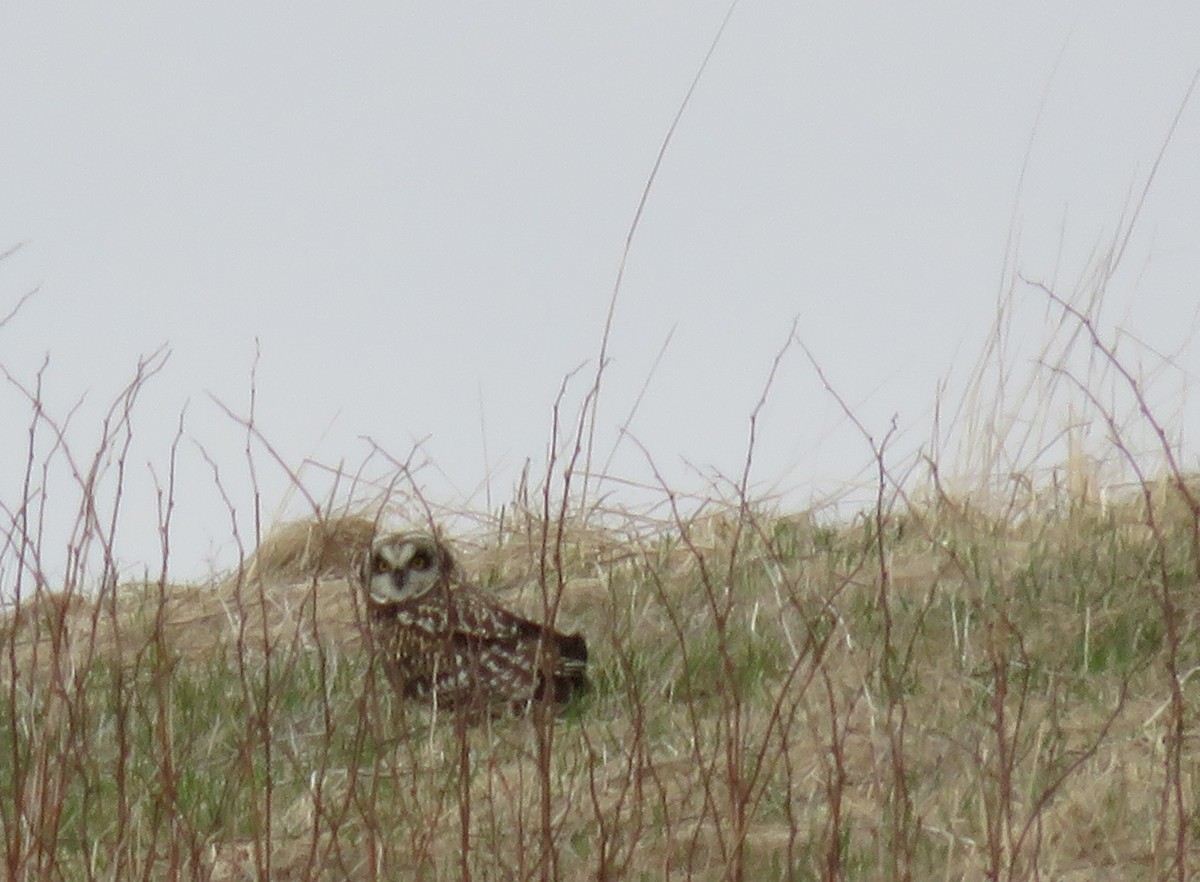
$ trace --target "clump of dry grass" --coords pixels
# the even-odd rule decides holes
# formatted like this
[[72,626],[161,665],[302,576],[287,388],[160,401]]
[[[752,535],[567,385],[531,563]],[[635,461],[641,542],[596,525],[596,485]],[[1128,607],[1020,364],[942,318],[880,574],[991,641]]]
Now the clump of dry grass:
[[151,650],[185,664],[203,664],[221,652],[231,659],[248,652],[259,655],[274,648],[309,646],[316,641],[341,647],[359,647],[362,637],[352,575],[375,527],[366,519],[349,517],[290,523],[269,533],[246,565],[206,586],[144,582],[122,584],[103,599],[77,591],[58,592],[38,591],[0,618],[0,632],[9,651],[0,660],[0,672],[29,676],[63,664],[75,672],[97,663],[131,665]]
[[270,582],[305,581],[331,576],[345,578],[355,572],[376,531],[375,521],[361,516],[348,515],[327,518],[298,520],[284,524],[268,533],[254,552],[240,577],[250,580],[256,579]]

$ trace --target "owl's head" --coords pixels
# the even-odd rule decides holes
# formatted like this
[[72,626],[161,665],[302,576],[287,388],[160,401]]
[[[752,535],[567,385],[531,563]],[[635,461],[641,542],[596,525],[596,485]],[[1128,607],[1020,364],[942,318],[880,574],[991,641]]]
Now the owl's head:
[[426,596],[441,584],[447,584],[454,567],[453,559],[448,549],[431,534],[414,532],[381,536],[373,541],[370,551],[363,561],[361,580],[369,602],[381,606],[407,603]]

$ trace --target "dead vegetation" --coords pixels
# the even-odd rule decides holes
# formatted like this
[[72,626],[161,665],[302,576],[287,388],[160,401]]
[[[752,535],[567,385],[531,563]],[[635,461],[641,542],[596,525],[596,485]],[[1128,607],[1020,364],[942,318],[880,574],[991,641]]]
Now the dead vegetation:
[[[206,586],[121,585],[111,599],[39,593],[3,621],[4,656],[11,669],[6,726],[18,739],[4,766],[11,797],[3,811],[10,857],[40,858],[68,878],[88,876],[84,839],[127,843],[124,861],[92,863],[103,872],[197,879],[484,878],[930,878],[1162,878],[1197,857],[1190,832],[1181,851],[1162,836],[1169,744],[1196,724],[1192,710],[1173,709],[1168,642],[1155,601],[1156,556],[1188,558],[1189,511],[1168,492],[1152,498],[1163,547],[1134,530],[1141,500],[1004,523],[950,504],[887,514],[881,545],[871,519],[841,526],[743,509],[718,530],[685,522],[634,545],[587,531],[564,551],[562,616],[589,635],[597,694],[561,721],[503,720],[465,728],[395,703],[370,663],[345,570],[361,550],[369,521],[292,524],[268,537],[246,568]],[[525,553],[503,554],[504,542],[469,553],[468,571],[490,570],[507,600],[539,606],[538,574],[516,571]],[[1190,672],[1197,663],[1196,612],[1187,608],[1177,622],[1176,665]],[[60,819],[49,855],[17,832],[52,808]],[[97,774],[115,760],[126,763],[124,805]],[[143,720],[144,735],[113,725],[122,708]],[[1176,774],[1190,787],[1200,768],[1187,750]],[[1195,569],[1170,576],[1173,591],[1196,591]],[[177,854],[143,845],[169,833],[181,842]],[[66,728],[47,741],[33,719],[54,719]],[[539,726],[549,726],[554,750],[538,756]],[[34,761],[41,749],[59,758],[57,772]]]
[[19,676],[43,676],[48,667],[64,665],[78,672],[95,663],[131,665],[152,649],[186,665],[203,664],[221,652],[231,659],[244,652],[260,656],[268,649],[306,649],[318,642],[343,648],[358,648],[362,641],[351,574],[375,526],[361,518],[342,518],[327,522],[291,523],[269,534],[246,566],[204,585],[125,583],[101,598],[78,592],[38,592],[9,609],[0,624],[8,651],[0,660],[0,668],[7,676],[11,664]]

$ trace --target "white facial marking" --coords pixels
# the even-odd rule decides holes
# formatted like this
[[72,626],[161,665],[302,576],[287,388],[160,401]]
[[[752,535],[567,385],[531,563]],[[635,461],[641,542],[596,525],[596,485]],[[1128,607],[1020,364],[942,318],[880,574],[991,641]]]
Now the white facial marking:
[[376,542],[366,568],[366,588],[371,601],[380,605],[394,605],[420,597],[432,589],[441,576],[439,569],[440,554],[435,544],[422,537],[389,537]]

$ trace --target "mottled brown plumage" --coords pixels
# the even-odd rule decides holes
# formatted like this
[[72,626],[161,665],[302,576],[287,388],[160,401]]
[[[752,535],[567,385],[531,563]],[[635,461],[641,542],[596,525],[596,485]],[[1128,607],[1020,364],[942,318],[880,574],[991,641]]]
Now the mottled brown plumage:
[[464,583],[449,549],[434,536],[423,533],[403,533],[376,538],[363,564],[361,579],[375,642],[389,680],[402,697],[428,701],[440,707],[509,708],[520,711],[543,701],[559,705],[588,690],[586,641],[581,634],[564,634],[500,607],[477,588]]

